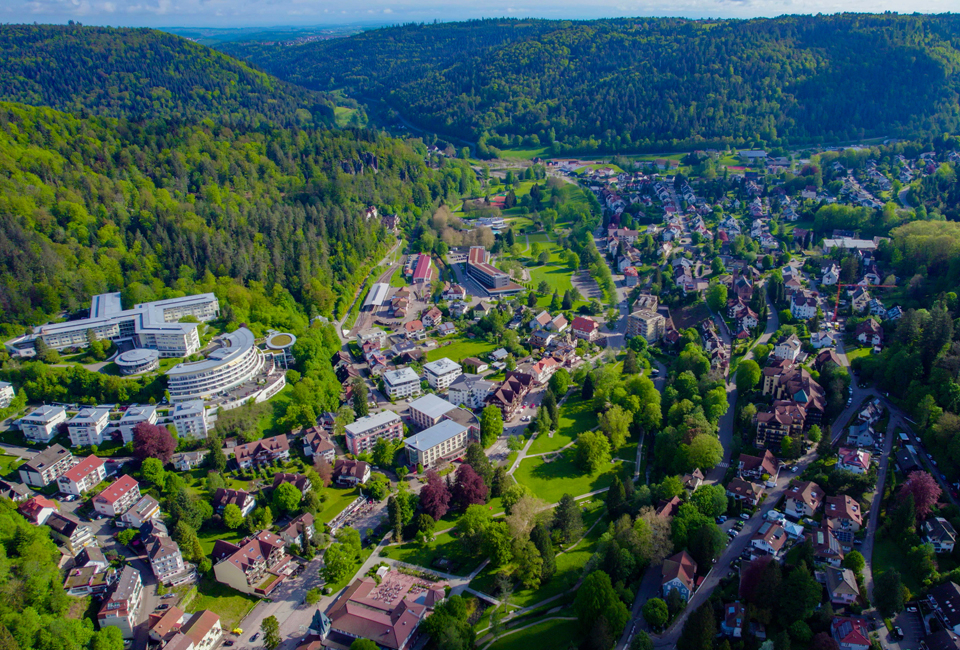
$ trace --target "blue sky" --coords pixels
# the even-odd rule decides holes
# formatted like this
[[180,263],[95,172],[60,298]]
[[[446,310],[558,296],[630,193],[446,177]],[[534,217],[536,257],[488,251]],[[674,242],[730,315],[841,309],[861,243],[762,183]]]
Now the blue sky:
[[744,18],[796,13],[877,12],[890,11],[934,13],[957,10],[957,0],[735,0],[553,0],[548,2],[523,0],[358,0],[350,2],[323,0],[0,0],[0,22],[21,22],[62,23],[72,19],[88,24],[119,26],[173,27],[178,26],[234,27],[311,26],[362,23],[391,23],[509,16],[578,19],[631,16],[662,16]]

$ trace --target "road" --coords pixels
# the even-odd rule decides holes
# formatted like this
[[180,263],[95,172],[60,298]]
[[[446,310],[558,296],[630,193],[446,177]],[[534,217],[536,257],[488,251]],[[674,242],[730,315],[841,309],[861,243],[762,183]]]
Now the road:
[[904,207],[909,209],[912,207],[909,202],[909,193],[911,187],[907,186],[900,190],[898,194],[898,198],[901,203]]

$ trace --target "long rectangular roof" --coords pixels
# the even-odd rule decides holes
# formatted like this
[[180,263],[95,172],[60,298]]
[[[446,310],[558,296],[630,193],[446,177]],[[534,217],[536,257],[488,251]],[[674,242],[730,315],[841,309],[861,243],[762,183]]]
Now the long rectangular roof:
[[406,439],[405,443],[408,447],[418,451],[426,451],[447,440],[459,434],[468,430],[468,428],[452,420],[445,420],[419,433]]
[[374,283],[371,287],[363,306],[382,306],[390,289],[390,285],[387,283]]
[[369,415],[358,419],[345,427],[346,431],[355,435],[361,434],[368,430],[400,420],[399,416],[392,411],[385,410],[379,413]]
[[449,411],[457,407],[444,399],[434,394],[428,393],[409,404],[409,409],[415,409],[432,419],[437,419]]

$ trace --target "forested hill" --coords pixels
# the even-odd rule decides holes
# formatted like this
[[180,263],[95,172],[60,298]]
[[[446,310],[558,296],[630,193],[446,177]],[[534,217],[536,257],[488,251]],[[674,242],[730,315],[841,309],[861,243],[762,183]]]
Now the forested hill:
[[343,314],[366,270],[394,241],[375,220],[364,220],[368,205],[416,217],[441,199],[456,200],[460,193],[480,191],[475,174],[463,161],[445,160],[434,169],[425,163],[426,146],[406,143],[366,130],[239,130],[216,124],[133,123],[100,117],[80,118],[48,109],[0,102],[0,325],[39,324],[63,311],[85,306],[92,294],[122,290],[125,305],[198,291],[218,291],[227,321],[294,327],[290,319],[318,314]]
[[86,113],[138,120],[198,121],[209,117],[233,126],[256,126],[265,123],[283,126],[312,124],[318,126],[333,125],[333,106],[327,97],[278,80],[224,54],[171,34],[147,29],[119,29],[70,25],[0,25],[0,100],[54,108],[78,114]]
[[367,32],[349,38],[289,46],[231,42],[222,48],[288,81],[321,91],[342,88],[356,97],[383,97],[408,120],[436,132],[481,141],[481,154],[493,147],[555,145],[553,152],[704,146],[830,142],[868,137],[956,132],[960,126],[960,15],[841,14],[829,16],[792,16],[744,21],[698,21],[642,18],[593,21],[492,20],[397,27]]

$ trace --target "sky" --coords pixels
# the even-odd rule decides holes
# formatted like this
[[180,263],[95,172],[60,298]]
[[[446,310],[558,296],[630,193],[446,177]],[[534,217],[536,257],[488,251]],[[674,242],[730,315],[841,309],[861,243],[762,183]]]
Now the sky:
[[344,24],[388,24],[439,20],[443,21],[485,17],[537,17],[557,19],[583,19],[632,16],[676,16],[692,18],[740,18],[765,17],[795,13],[880,12],[889,11],[933,13],[956,11],[960,5],[956,0],[589,0],[388,0],[354,0],[350,2],[326,0],[0,0],[0,23],[63,23],[72,20],[91,25],[163,27],[309,27]]

